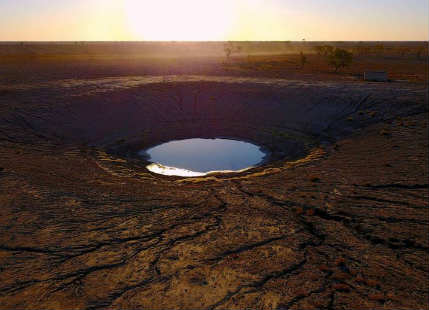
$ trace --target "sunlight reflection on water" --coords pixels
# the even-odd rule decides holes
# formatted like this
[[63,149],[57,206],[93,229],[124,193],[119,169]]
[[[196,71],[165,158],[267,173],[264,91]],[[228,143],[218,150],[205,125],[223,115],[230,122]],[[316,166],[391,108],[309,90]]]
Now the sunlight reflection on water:
[[196,176],[202,176],[212,172],[239,172],[255,166],[263,160],[266,154],[257,146],[247,142],[225,139],[207,139],[195,138],[168,142],[149,149],[140,151],[139,154],[151,156],[149,161],[154,163],[147,166],[148,170],[159,174],[191,177]]

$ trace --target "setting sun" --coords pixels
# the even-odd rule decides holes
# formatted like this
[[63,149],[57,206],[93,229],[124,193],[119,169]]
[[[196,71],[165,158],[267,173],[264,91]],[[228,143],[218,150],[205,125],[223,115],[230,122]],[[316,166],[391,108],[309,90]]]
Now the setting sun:
[[224,0],[213,1],[187,0],[182,1],[170,0],[149,1],[131,0],[126,0],[125,5],[125,12],[130,29],[137,38],[141,39],[154,41],[163,40],[182,40],[186,41],[207,40],[222,40],[227,34],[233,19],[233,6],[230,1]]

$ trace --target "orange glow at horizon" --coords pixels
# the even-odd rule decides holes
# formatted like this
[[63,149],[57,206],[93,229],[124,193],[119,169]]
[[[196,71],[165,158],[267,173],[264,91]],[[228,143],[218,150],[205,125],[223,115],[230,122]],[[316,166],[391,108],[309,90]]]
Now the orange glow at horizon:
[[125,16],[130,30],[133,36],[139,39],[153,41],[164,40],[168,41],[173,40],[191,41],[204,40],[223,40],[227,35],[231,28],[233,17],[232,1],[228,0],[218,0],[209,2],[198,0],[161,0],[153,1],[131,0],[125,0]]
[[308,0],[304,1],[288,0],[58,0],[0,0],[0,41],[170,41],[299,41],[305,38],[309,41],[385,41],[406,40],[410,41],[429,40],[429,2],[425,0],[366,0],[352,1],[330,0]]

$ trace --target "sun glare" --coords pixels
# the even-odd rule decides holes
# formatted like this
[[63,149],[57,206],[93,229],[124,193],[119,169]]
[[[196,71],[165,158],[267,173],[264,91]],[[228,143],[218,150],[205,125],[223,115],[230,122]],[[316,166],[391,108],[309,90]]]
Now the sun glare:
[[207,1],[205,0],[159,0],[155,1],[141,0],[125,0],[126,16],[130,29],[135,37],[142,40],[181,40],[185,41],[208,40],[225,40],[232,23],[234,11],[232,1],[226,0]]

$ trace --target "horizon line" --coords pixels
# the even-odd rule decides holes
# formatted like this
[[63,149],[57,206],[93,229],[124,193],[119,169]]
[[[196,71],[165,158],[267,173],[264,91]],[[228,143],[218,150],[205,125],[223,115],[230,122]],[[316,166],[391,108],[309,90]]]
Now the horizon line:
[[123,42],[132,43],[195,43],[209,43],[232,42],[271,42],[276,43],[297,42],[301,43],[314,42],[334,42],[338,43],[345,42],[429,42],[429,40],[11,40],[0,40],[0,43],[80,43],[84,42],[89,43],[125,43]]

